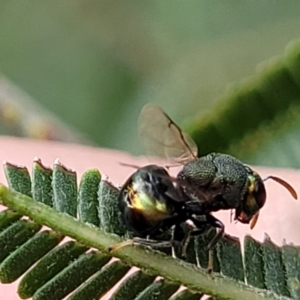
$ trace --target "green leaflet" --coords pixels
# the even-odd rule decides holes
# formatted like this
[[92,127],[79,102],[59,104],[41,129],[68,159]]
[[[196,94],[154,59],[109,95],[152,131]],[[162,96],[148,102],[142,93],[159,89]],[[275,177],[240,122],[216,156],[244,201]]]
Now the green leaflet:
[[282,258],[285,268],[286,271],[287,285],[289,292],[292,298],[296,299],[300,299],[300,284],[299,286],[300,279],[300,275],[299,271],[300,265],[300,251],[299,247],[298,247],[291,245],[284,245],[282,248]]
[[118,198],[119,190],[106,180],[102,180],[99,186],[98,195],[99,203],[98,207],[98,211],[100,222],[100,227],[104,229],[104,231],[117,234],[122,236],[126,233],[126,229],[122,220],[118,206]]
[[173,284],[160,279],[151,284],[151,285],[138,295],[135,299],[138,300],[167,300],[177,289],[178,291],[179,285]]
[[262,245],[263,256],[264,264],[265,284],[268,289],[278,294],[285,296],[290,296],[290,294],[287,285],[286,278],[286,274],[285,267],[282,260],[282,249],[273,243],[266,234],[264,242]]
[[252,238],[248,235],[246,235],[244,241],[244,250],[245,274],[247,281],[247,283],[253,286],[260,288],[266,288],[264,280],[263,257],[262,244]]
[[27,168],[23,166],[20,166],[8,163],[9,162],[4,162],[3,166],[5,175],[9,186],[12,189],[26,195],[30,196],[32,195],[31,188],[31,181],[29,173]]
[[98,203],[97,194],[101,177],[100,171],[96,170],[90,170],[84,173],[81,180],[78,192],[78,211],[79,219],[85,222],[98,226],[100,225],[100,221],[98,215]]
[[54,199],[54,207],[59,211],[70,215],[76,217],[77,215],[77,179],[76,172],[72,170],[66,168],[57,160],[54,165],[53,170],[53,178],[52,182]]
[[75,289],[77,287],[85,281],[92,275],[100,268],[109,261],[110,257],[94,251],[81,255],[78,260],[69,265],[58,274],[39,289],[36,292],[33,297],[34,300],[55,299],[62,299]]
[[73,261],[86,251],[88,250],[88,247],[81,245],[78,243],[73,241],[69,241],[59,246],[54,249],[49,253],[32,268],[21,280],[18,289],[18,293],[22,299],[24,299],[32,297],[36,291],[66,267],[72,261]]
[[72,300],[79,300],[83,299],[88,300],[98,299],[102,296],[126,274],[130,267],[125,265],[119,261],[115,261],[109,264],[108,264],[99,271],[91,278],[87,281],[76,291],[73,294],[69,299]]
[[55,232],[51,231],[42,231],[35,235],[11,254],[4,260],[0,266],[0,281],[4,283],[9,283],[14,281],[20,277],[24,273],[36,262],[47,253],[56,246],[62,240],[62,236]]
[[26,220],[20,220],[15,223],[1,232],[0,237],[0,263],[5,259],[14,251],[29,239],[33,236],[41,229],[41,225],[38,224],[32,221]]
[[50,168],[45,167],[42,163],[40,159],[35,159],[33,164],[32,173],[32,193],[33,199],[37,201],[45,204],[51,207],[53,207],[53,199],[52,178],[52,169]]
[[146,274],[140,270],[135,272],[129,276],[124,280],[123,284],[118,287],[118,288],[112,296],[112,299],[117,300],[122,300],[126,297],[130,298],[128,299],[133,299],[148,286],[154,281],[155,277],[155,276],[147,274]]
[[224,275],[237,280],[244,282],[244,271],[242,257],[241,248],[239,239],[228,235],[225,235],[221,240],[216,246],[217,248],[217,253],[220,264],[220,270]]
[[22,215],[18,214],[17,213],[12,211],[8,209],[7,209],[0,212],[0,232],[8,227],[14,223],[22,217]]
[[199,298],[203,295],[199,293],[193,293],[186,289],[182,291],[177,294],[170,299],[173,300],[196,300],[201,299]]
[[300,66],[300,41],[298,40],[289,45],[283,55],[274,58],[260,65],[256,74],[234,85],[222,95],[208,114],[192,121],[186,129],[197,144],[200,150],[200,156],[212,152],[223,152],[231,154],[249,163],[272,166],[293,167],[300,167],[300,159],[297,154],[300,148],[299,139],[295,138],[299,135],[300,127],[299,115],[300,105],[300,86],[299,82]]

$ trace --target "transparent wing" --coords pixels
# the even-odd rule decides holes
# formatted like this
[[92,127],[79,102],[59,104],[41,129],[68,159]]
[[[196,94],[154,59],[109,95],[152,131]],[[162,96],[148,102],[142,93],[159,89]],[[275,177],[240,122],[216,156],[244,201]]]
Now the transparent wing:
[[197,147],[194,141],[177,126],[163,111],[160,107],[153,104],[148,104],[142,108],[139,118],[139,133],[145,148],[147,154],[165,158],[172,162],[183,164],[195,159],[197,156]]

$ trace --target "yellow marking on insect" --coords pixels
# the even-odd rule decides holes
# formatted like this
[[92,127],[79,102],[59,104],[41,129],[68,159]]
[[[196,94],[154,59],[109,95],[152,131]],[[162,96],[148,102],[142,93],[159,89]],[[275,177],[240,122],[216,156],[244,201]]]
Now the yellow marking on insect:
[[155,199],[144,193],[135,193],[131,199],[131,203],[135,209],[152,212],[159,212],[164,213],[167,211],[166,204]]
[[139,210],[143,210],[145,207],[142,203],[140,198],[136,193],[131,200],[132,205],[134,208]]
[[252,194],[251,194],[247,196],[247,198],[246,202],[247,206],[252,208],[258,205],[257,204],[257,203],[255,199]]
[[128,187],[128,196],[129,202],[131,207],[138,210],[143,210],[145,207],[142,202],[140,196],[138,192],[134,187],[130,187],[129,189]]
[[155,221],[160,221],[170,217],[165,203],[159,201],[145,193],[141,192],[137,192],[136,190],[132,189],[129,191],[130,205],[135,209],[133,210],[137,210],[148,219]]
[[140,210],[151,213],[158,212],[163,213],[167,213],[167,210],[166,203],[158,200],[150,195],[142,191],[141,192],[140,186],[138,181],[137,183],[133,183],[133,185],[129,188],[128,189],[128,196],[130,203],[135,209]]
[[254,198],[253,193],[255,190],[255,186],[256,178],[253,176],[249,176],[248,179],[249,179],[248,192],[249,193],[246,200],[246,204],[250,209],[250,207],[253,208],[257,206],[257,203],[255,197]]
[[156,207],[158,211],[162,212],[166,212],[167,210],[166,204],[164,203],[163,203],[156,201]]
[[255,188],[255,182],[256,180],[254,176],[250,176],[248,177],[249,179],[248,192],[251,193],[253,193]]

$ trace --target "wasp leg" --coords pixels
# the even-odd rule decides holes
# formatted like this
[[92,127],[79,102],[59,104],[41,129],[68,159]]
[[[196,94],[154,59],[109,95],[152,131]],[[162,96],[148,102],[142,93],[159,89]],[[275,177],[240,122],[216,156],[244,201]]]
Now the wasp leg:
[[147,247],[160,248],[168,248],[177,246],[179,242],[172,239],[173,240],[166,241],[162,241],[150,239],[135,237],[133,239],[127,240],[125,241],[110,247],[109,247],[108,251],[115,251],[120,249],[126,246],[131,245],[142,245]]
[[179,224],[176,224],[176,225],[172,227],[172,230],[171,239],[166,241],[149,239],[142,238],[136,237],[132,239],[132,244],[137,245],[142,245],[147,247],[156,248],[171,248],[172,250],[172,257],[177,259],[176,250],[178,254],[179,253],[181,252],[182,242],[180,242],[184,239],[185,235],[185,234]]
[[211,215],[209,213],[209,216],[208,220],[212,226],[218,229],[216,234],[213,239],[212,239],[208,245],[209,253],[209,258],[207,270],[209,273],[212,272],[213,268],[213,250],[215,246],[220,240],[223,237],[225,228],[224,224],[222,222]]
[[140,238],[137,237],[133,238],[133,244],[137,245],[141,245],[153,247],[162,248],[168,248],[173,246],[173,240],[165,241],[156,240],[150,239]]
[[109,252],[115,251],[128,245],[133,245],[134,243],[133,239],[129,239],[131,240],[127,240],[123,242],[117,244],[113,246],[110,246],[108,249]]
[[187,256],[187,247],[189,243],[191,238],[191,234],[190,233],[192,232],[188,232],[182,244],[182,249],[181,254],[183,258],[186,258]]
[[169,240],[158,240],[146,238],[136,237],[133,238],[120,243],[113,246],[109,247],[108,251],[115,251],[129,245],[142,245],[147,247],[156,248],[171,248],[172,250],[172,256],[173,258],[177,258],[175,251],[178,253],[181,253],[182,245],[182,241],[186,238],[186,234],[183,229],[180,225],[180,223],[176,223],[178,224],[173,225],[171,229],[172,230],[171,239]]
[[209,214],[208,217],[208,221],[210,224],[212,226],[218,229],[216,234],[213,239],[212,239],[208,245],[209,250],[210,249],[213,249],[215,246],[220,240],[223,237],[225,228],[224,224],[221,221]]
[[208,228],[207,227],[208,225],[216,228],[219,229],[214,237],[210,242],[207,247],[210,249],[214,248],[214,247],[222,237],[224,234],[225,227],[223,223],[219,220],[209,214],[206,215],[206,220],[199,220],[195,218],[191,218],[191,219],[195,225],[196,225],[197,229],[191,231],[190,234],[192,236],[196,236],[200,235],[205,232]]
[[214,253],[213,249],[209,249],[208,253],[209,257],[208,256],[208,261],[207,270],[206,268],[207,273],[211,273],[213,270],[214,257]]
[[190,241],[191,237],[197,236],[202,234],[208,229],[204,228],[202,229],[196,228],[198,229],[193,229],[188,232],[185,237],[182,243],[182,255],[183,257],[187,257],[187,248]]
[[212,272],[213,268],[213,251],[215,246],[220,240],[224,234],[225,227],[223,223],[219,220],[211,215],[212,214],[207,214],[206,216],[206,220],[198,220],[195,218],[190,218],[197,227],[197,229],[193,230],[190,232],[190,236],[196,236],[200,235],[206,231],[207,229],[207,225],[214,227],[218,229],[216,234],[207,246],[207,247],[209,251],[209,257],[207,271],[208,273]]
[[183,253],[183,243],[185,240],[187,236],[186,232],[183,229],[180,224],[176,224],[172,229],[172,257],[174,258],[178,258],[177,254],[178,255],[179,253],[179,258],[185,258],[182,253]]

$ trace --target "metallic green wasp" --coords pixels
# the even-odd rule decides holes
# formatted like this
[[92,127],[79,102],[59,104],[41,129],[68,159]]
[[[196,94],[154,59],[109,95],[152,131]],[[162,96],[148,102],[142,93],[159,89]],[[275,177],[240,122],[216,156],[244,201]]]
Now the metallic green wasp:
[[[296,200],[297,195],[294,189],[285,181],[277,177],[272,176],[262,179],[257,172],[230,155],[217,153],[213,153],[197,158],[197,147],[193,140],[179,128],[161,108],[152,104],[148,104],[142,109],[139,119],[139,129],[141,137],[148,154],[166,158],[171,163],[183,165],[182,169],[175,178],[171,177],[165,168],[155,165],[150,165],[137,169],[123,185],[118,198],[120,210],[125,223],[135,236],[132,240],[116,245],[113,250],[131,243],[140,244],[158,247],[167,247],[179,245],[183,246],[183,253],[187,241],[190,236],[198,235],[213,227],[218,229],[217,234],[208,245],[208,249],[212,249],[224,233],[224,224],[210,213],[218,211],[230,209],[235,211],[235,219],[243,223],[251,223],[251,229],[255,226],[260,210],[264,205],[266,200],[266,193],[264,182],[268,179],[272,179],[284,186]],[[167,241],[156,239],[158,235],[172,228],[173,230],[172,238]],[[188,236],[183,232],[181,225],[188,220],[192,222],[193,227]]]

